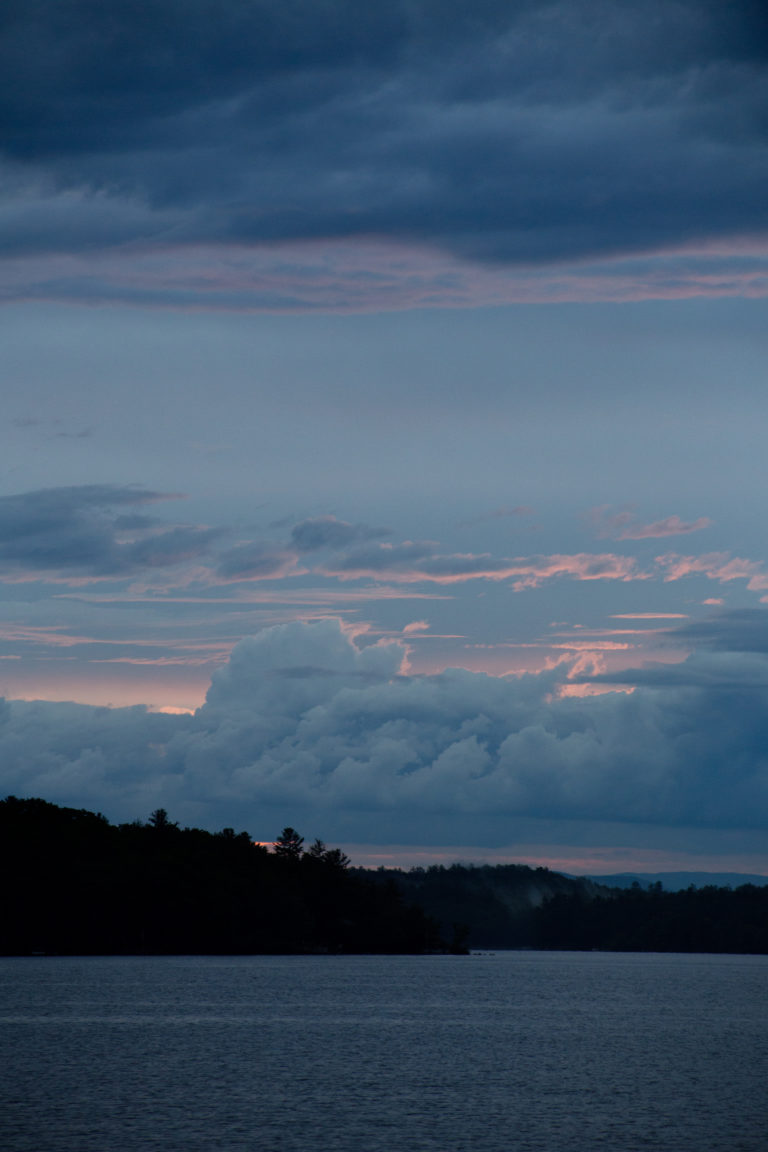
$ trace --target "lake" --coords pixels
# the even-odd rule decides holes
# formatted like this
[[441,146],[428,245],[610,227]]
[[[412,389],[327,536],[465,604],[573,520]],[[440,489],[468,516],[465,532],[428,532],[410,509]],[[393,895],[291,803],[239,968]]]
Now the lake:
[[0,1147],[6,1152],[225,1152],[244,1149],[265,1152],[541,1152],[765,1152],[768,1147],[768,956],[512,952],[462,957],[214,957],[0,958]]

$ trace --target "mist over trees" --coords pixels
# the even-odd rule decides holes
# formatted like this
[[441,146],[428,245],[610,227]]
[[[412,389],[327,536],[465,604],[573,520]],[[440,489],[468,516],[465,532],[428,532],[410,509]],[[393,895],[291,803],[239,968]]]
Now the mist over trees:
[[518,865],[453,865],[384,873],[390,883],[394,879],[405,899],[420,905],[438,924],[441,935],[454,946],[473,948],[528,948],[560,950],[768,953],[768,887],[745,884],[735,888],[707,886],[679,891],[664,891],[660,882],[643,889],[637,882],[629,889],[609,888],[587,878],[570,878],[549,870]]
[[403,871],[394,869],[377,874],[384,879],[394,880],[405,899],[419,905],[438,922],[442,936],[453,943],[478,948],[511,948],[538,946],[536,909],[555,895],[588,897],[599,889],[590,880],[569,878],[542,867],[532,868],[525,865],[471,865],[453,864],[447,867],[440,865]]

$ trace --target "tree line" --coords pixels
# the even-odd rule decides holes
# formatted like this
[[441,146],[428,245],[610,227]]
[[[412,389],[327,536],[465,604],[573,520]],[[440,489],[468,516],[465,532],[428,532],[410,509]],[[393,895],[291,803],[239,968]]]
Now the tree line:
[[216,833],[180,826],[159,808],[147,820],[112,826],[102,815],[31,799],[0,800],[0,862],[5,880],[0,929],[0,954],[95,954],[372,952],[379,953],[464,952],[472,948],[517,948],[768,953],[768,887],[705,888],[666,893],[660,886],[619,890],[525,865],[437,865],[427,868],[365,870],[351,867],[347,855],[316,838],[309,847],[293,827],[285,827],[269,848],[228,827]]
[[543,868],[532,868],[522,865],[453,865],[410,870],[396,875],[396,881],[405,898],[419,904],[436,921],[443,937],[471,948],[531,948],[549,950],[587,950],[736,953],[768,953],[768,886],[744,885],[734,888],[709,886],[666,892],[658,882],[646,890],[636,883],[629,889],[608,888],[587,878],[567,877]]
[[768,886],[745,884],[734,888],[709,886],[669,892],[656,883],[646,890],[635,884],[630,889],[614,890],[586,899],[581,895],[557,895],[536,912],[536,929],[539,946],[548,949],[768,954]]
[[409,904],[395,885],[383,885],[350,870],[346,854],[317,840],[308,848],[295,830],[286,827],[270,849],[229,828],[213,833],[196,828],[181,828],[160,808],[146,820],[112,826],[102,815],[31,799],[8,798],[0,802],[0,863],[5,879],[3,909],[0,918],[0,954],[231,954],[327,952],[419,953],[443,948],[436,925],[422,910]]

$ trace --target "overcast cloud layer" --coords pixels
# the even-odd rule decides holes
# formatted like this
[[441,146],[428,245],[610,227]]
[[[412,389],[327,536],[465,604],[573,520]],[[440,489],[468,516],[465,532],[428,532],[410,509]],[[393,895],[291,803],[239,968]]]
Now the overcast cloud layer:
[[[145,5],[119,0],[104,5],[82,0],[8,0],[0,17],[0,114],[3,122],[0,242],[8,258],[6,296],[106,299],[282,308],[303,306],[354,307],[354,280],[360,307],[418,301],[503,298],[521,290],[483,277],[473,285],[445,256],[511,268],[598,262],[579,277],[603,279],[602,295],[708,292],[717,267],[722,291],[765,292],[767,260],[736,242],[767,232],[768,24],[763,5],[750,0],[639,0],[631,5],[602,0],[451,3],[423,0],[361,6],[353,0],[157,0]],[[266,258],[262,246],[311,241],[338,244],[356,240],[400,245],[400,268],[385,249],[363,263],[347,248]],[[662,274],[620,263],[599,272],[599,260],[690,249]],[[402,265],[413,245],[443,254],[434,268]],[[537,292],[562,298],[578,290],[552,280]],[[257,264],[232,256],[252,252]]]

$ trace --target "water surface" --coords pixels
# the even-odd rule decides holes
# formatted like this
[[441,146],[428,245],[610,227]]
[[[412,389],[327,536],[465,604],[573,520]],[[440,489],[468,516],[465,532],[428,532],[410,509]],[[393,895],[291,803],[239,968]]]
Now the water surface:
[[269,1152],[475,1152],[766,1152],[768,1144],[768,957],[513,952],[463,957],[297,957],[15,958],[0,960],[0,1146],[7,1152],[224,1152],[247,1149]]

